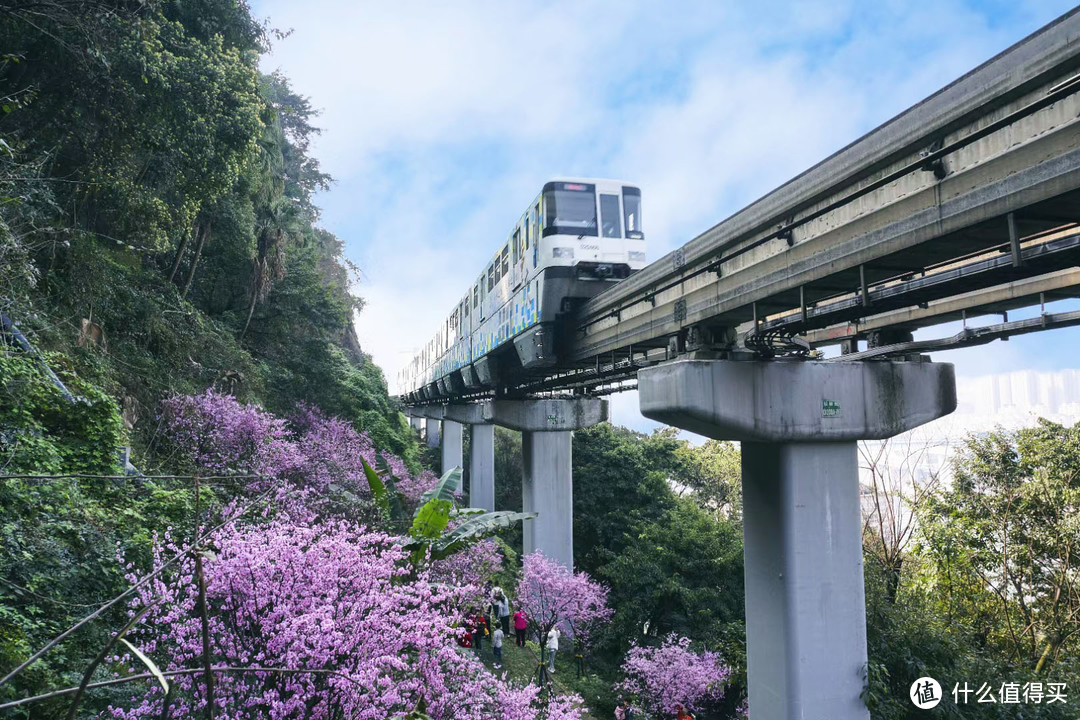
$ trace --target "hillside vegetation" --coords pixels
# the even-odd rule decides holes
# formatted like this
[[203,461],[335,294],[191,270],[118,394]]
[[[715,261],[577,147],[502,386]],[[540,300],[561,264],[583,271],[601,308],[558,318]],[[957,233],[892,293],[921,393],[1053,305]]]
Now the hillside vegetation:
[[158,401],[171,394],[197,392],[211,386],[286,413],[300,400],[350,420],[388,450],[415,460],[411,434],[388,400],[381,372],[361,350],[350,322],[363,303],[348,291],[354,269],[342,256],[342,241],[320,227],[312,195],[332,182],[307,151],[315,129],[313,108],[279,74],[261,75],[256,62],[274,34],[254,20],[244,4],[220,0],[145,2],[60,0],[44,3],[0,2],[0,308],[39,349],[60,353],[55,362],[114,397],[123,410],[137,462],[153,438]]

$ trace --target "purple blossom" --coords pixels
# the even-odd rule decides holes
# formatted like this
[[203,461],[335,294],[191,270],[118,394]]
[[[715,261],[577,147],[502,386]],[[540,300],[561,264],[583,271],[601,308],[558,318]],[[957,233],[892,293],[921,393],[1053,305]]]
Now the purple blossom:
[[572,572],[561,564],[545,557],[540,550],[524,556],[522,575],[517,588],[516,595],[519,607],[525,611],[529,622],[539,637],[543,637],[558,624],[572,637],[582,643],[591,630],[610,617],[613,611],[606,606],[607,588],[593,580],[585,572]]
[[708,651],[697,653],[690,650],[690,639],[671,634],[658,646],[633,646],[627,654],[622,668],[625,678],[619,689],[636,696],[644,707],[654,713],[674,713],[676,705],[680,704],[692,711],[701,709],[705,702],[721,699],[732,674],[731,668],[724,664],[719,653]]
[[192,470],[223,474],[254,474],[272,478],[284,477],[301,465],[302,456],[284,421],[254,405],[243,405],[232,396],[220,394],[211,389],[200,396],[177,396],[164,401],[161,417],[166,449],[172,450],[180,465]]
[[[502,556],[493,540],[484,541],[417,574],[399,537],[370,528],[325,499],[338,486],[355,494],[358,503],[372,510],[361,458],[374,466],[378,452],[366,434],[312,407],[301,407],[288,424],[259,408],[210,391],[200,396],[172,398],[162,408],[164,443],[187,469],[225,474],[259,474],[280,488],[270,509],[260,519],[241,518],[242,496],[227,502],[218,512],[231,520],[213,534],[213,550],[203,554],[213,664],[332,671],[338,674],[222,673],[214,675],[217,716],[226,720],[347,717],[368,720],[402,716],[421,708],[434,720],[580,720],[582,703],[575,694],[543,701],[536,686],[519,687],[488,672],[472,653],[461,651],[456,644],[462,608],[473,602],[485,580],[502,566]],[[132,614],[148,604],[152,610],[127,637],[164,669],[200,667],[202,660],[202,623],[193,558],[186,558],[144,587],[128,606]],[[175,675],[172,717],[197,717],[206,703],[206,684],[200,675]],[[149,683],[109,712],[119,720],[160,717],[163,692]],[[414,501],[437,481],[429,472],[413,477],[399,457],[383,455],[408,501]],[[151,571],[190,548],[168,528],[154,543]],[[146,575],[120,557],[133,584]],[[134,671],[136,662],[126,654],[111,659]],[[262,491],[265,482],[246,488]]]
[[[517,688],[491,675],[472,654],[460,651],[455,644],[457,609],[463,601],[461,590],[431,583],[427,576],[410,579],[405,556],[396,538],[342,521],[309,526],[282,517],[263,526],[229,526],[217,537],[218,553],[205,558],[214,664],[334,670],[345,675],[222,674],[216,677],[215,694],[222,718],[352,717],[358,720],[381,720],[425,706],[431,718],[529,720],[540,717],[535,688]],[[132,607],[163,597],[131,637],[141,649],[169,669],[198,666],[202,650],[193,561],[187,561],[171,576],[148,585]],[[204,705],[205,687],[199,676],[179,676],[173,717],[194,717]],[[112,717],[127,720],[159,716],[163,693],[152,687],[145,696],[133,696],[130,709],[113,708]],[[571,700],[561,700],[554,718],[580,718]],[[181,547],[159,547],[157,562]]]
[[489,538],[474,544],[461,551],[441,560],[437,560],[431,563],[430,575],[432,580],[454,586],[468,594],[470,603],[481,605],[485,603],[485,584],[498,572],[503,568],[504,558],[495,540]]

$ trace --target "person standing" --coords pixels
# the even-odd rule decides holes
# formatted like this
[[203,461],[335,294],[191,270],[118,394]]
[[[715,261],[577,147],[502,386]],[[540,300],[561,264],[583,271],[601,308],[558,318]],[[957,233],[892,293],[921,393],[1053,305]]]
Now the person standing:
[[509,633],[509,626],[510,614],[508,598],[500,589],[498,598],[496,604],[496,610],[497,620],[505,635]]
[[554,627],[548,632],[546,646],[548,657],[548,668],[551,673],[555,673],[555,657],[559,647],[560,631]]
[[494,659],[494,666],[497,670],[502,667],[502,650],[504,638],[504,633],[501,627],[497,627],[492,635],[492,643]]
[[499,600],[505,595],[500,586],[493,586],[490,590],[488,596],[488,604],[490,608],[492,620],[492,626],[498,622],[498,606]]
[[482,640],[484,636],[488,634],[487,621],[483,614],[479,613],[474,614],[473,622],[475,629],[473,635],[473,646],[479,653],[482,649]]
[[525,647],[526,643],[525,640],[526,636],[527,620],[526,615],[523,610],[519,610],[514,613],[514,627],[516,635],[516,646],[521,647]]
[[680,704],[676,704],[676,711],[677,713],[676,720],[694,720],[694,717]]

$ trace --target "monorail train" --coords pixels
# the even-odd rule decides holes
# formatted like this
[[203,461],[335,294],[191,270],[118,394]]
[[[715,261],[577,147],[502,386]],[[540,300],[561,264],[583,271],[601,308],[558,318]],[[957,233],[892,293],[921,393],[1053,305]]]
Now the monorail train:
[[641,193],[638,187],[615,180],[566,178],[549,181],[515,224],[508,238],[442,324],[438,332],[399,375],[399,392],[405,402],[419,403],[457,394],[504,388],[527,372],[556,363],[565,319],[575,306],[646,266],[645,243],[641,222]]

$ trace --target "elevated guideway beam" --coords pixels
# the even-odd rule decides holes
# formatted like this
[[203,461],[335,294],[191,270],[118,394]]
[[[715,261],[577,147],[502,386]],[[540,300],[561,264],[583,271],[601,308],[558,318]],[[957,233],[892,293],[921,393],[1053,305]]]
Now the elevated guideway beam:
[[[1041,278],[1080,264],[1080,9],[1073,10],[582,306],[571,318],[573,329],[557,366],[529,374],[513,384],[513,392],[524,394],[568,389],[595,394],[621,389],[643,367],[696,350],[727,352],[742,347],[746,335],[779,330],[790,335],[810,333],[820,345],[823,329],[854,325],[872,316],[877,329],[888,330],[889,312],[924,318],[916,310],[966,294]],[[1012,305],[1021,294],[997,302]]]
[[[977,286],[956,282],[932,297],[939,298],[993,284],[1050,273],[1077,263],[1067,252],[1034,268],[1014,251],[1052,229],[1074,227],[1080,219],[1080,78],[1080,13],[1073,11],[1021,42],[583,306],[570,352],[571,365],[580,372],[600,363],[646,355],[675,341],[678,352],[686,345],[730,345],[735,339],[729,330],[748,323],[763,325],[786,313],[804,315],[811,322],[789,323],[794,333],[837,322],[823,317],[813,323],[815,306],[846,293],[857,299],[849,309],[849,320],[901,306],[874,308],[892,282],[992,250],[1006,248],[1012,271],[997,263],[999,277]],[[580,379],[567,372],[565,384],[552,375],[547,387],[569,386]]]

